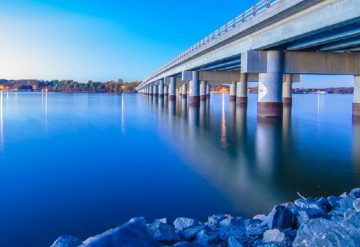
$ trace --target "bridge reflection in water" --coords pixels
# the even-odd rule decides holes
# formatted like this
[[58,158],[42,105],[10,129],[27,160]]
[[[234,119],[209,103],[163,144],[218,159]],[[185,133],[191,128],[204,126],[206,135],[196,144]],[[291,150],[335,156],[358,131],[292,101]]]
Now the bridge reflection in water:
[[[248,106],[242,106],[228,100],[226,95],[219,95],[196,106],[190,105],[184,97],[174,101],[149,97],[152,103],[150,107],[151,112],[157,111],[160,134],[167,144],[173,147],[181,156],[194,172],[198,173],[226,195],[228,199],[234,207],[233,211],[242,213],[249,216],[258,213],[268,211],[275,204],[297,199],[297,192],[307,196],[314,196],[340,193],[360,183],[360,138],[360,121],[353,123],[354,138],[353,143],[353,160],[336,163],[342,159],[335,160],[323,154],[327,150],[320,149],[319,153],[313,151],[314,146],[309,146],[305,144],[315,137],[307,136],[305,142],[298,132],[306,130],[293,126],[292,111],[291,106],[284,106],[282,119],[257,118],[255,114],[248,114]],[[349,162],[353,164],[353,168],[348,171]],[[212,99],[217,100],[216,104],[211,104]],[[339,168],[345,172],[338,172]],[[256,207],[249,207],[255,203]],[[296,121],[295,126],[300,125]]]

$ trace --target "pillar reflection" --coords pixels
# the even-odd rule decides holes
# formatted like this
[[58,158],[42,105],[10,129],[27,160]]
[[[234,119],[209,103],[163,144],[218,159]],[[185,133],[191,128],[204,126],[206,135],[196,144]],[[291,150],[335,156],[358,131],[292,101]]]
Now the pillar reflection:
[[247,106],[245,105],[237,105],[236,110],[236,121],[235,128],[236,138],[237,140],[241,139],[244,139],[246,135],[246,131],[247,113]]
[[4,146],[4,131],[3,114],[3,91],[0,91],[0,151],[3,152]]
[[181,116],[185,118],[187,117],[187,98],[185,97],[186,98],[182,98],[181,101]]
[[353,164],[355,172],[356,180],[359,181],[360,179],[360,119],[359,117],[355,117],[354,116],[352,125],[353,131],[352,135],[353,141],[352,145],[353,147]]
[[256,148],[255,146],[256,154],[256,162],[257,166],[256,168],[257,172],[264,180],[269,181],[273,180],[277,172],[278,166],[281,161],[281,153],[282,145],[281,147],[282,124],[282,120],[277,118],[258,118],[256,133]]
[[206,102],[205,100],[201,100],[200,102],[199,111],[199,125],[202,129],[203,128],[206,126]]
[[225,94],[223,94],[222,97],[222,107],[221,122],[220,137],[221,143],[221,147],[225,149],[228,145],[227,134],[226,117],[225,104]]

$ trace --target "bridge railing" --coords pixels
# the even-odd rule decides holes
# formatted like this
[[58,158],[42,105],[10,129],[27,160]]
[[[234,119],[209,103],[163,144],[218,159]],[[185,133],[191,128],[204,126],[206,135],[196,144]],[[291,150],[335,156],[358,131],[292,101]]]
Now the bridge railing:
[[157,70],[154,74],[158,74],[159,73],[168,67],[174,64],[188,56],[194,53],[200,48],[211,43],[218,38],[253,18],[258,14],[264,11],[269,8],[273,7],[277,3],[282,1],[280,0],[262,0],[256,4],[252,7],[247,10],[224,25],[207,36],[188,49],[166,64]]

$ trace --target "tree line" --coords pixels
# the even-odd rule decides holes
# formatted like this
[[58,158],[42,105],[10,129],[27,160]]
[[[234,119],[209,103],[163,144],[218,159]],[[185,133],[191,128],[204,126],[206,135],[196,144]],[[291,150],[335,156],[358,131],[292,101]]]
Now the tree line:
[[45,90],[54,92],[75,93],[115,93],[132,92],[136,92],[135,88],[141,83],[137,81],[131,82],[125,82],[121,79],[120,79],[116,81],[100,82],[89,81],[86,83],[82,83],[72,80],[0,80],[0,89],[5,90],[37,91],[43,91]]

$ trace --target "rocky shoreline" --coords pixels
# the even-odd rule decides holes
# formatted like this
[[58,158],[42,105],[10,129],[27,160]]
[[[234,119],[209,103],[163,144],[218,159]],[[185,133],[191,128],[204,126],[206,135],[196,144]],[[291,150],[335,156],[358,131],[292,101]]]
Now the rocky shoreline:
[[356,188],[349,193],[345,193],[339,196],[335,196],[315,198],[301,198],[296,201],[275,206],[271,212],[265,215],[257,215],[251,219],[226,215],[214,215],[209,217],[207,222],[201,222],[195,219],[183,218],[177,218],[174,222],[170,222],[166,219],[159,219],[147,224],[145,218],[134,218],[123,225],[82,241],[76,237],[68,236],[60,236],[50,247],[156,247],[161,246],[190,247],[215,246],[220,247],[240,247],[245,246],[278,247],[292,246],[296,247],[315,246],[344,246],[351,247],[360,246],[360,188]]

